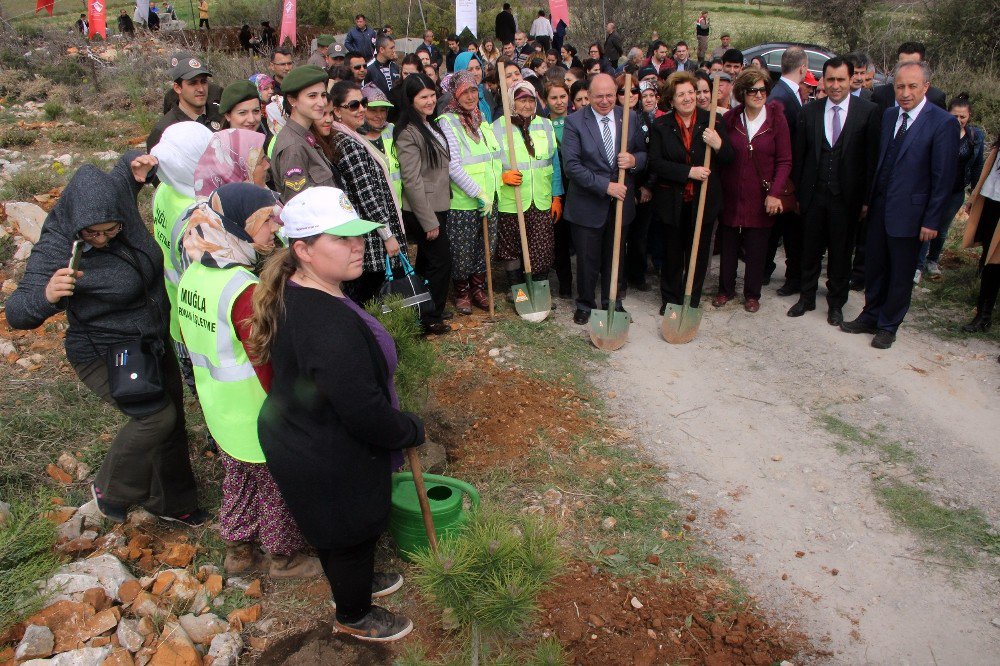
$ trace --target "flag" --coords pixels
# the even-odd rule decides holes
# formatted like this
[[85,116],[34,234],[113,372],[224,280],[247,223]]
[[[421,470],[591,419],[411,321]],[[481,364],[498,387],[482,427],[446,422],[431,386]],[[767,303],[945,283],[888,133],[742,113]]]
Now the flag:
[[50,16],[53,14],[54,0],[37,0],[36,9],[36,13],[44,9],[45,9]]
[[549,0],[549,6],[551,17],[551,22],[553,26],[556,26],[560,20],[563,20],[568,27],[570,23],[567,0]]
[[106,22],[106,7],[103,0],[89,0],[88,7],[88,13],[89,31],[88,38],[92,38],[96,35],[100,35],[102,38],[107,39]]
[[296,0],[284,0],[280,33],[278,44],[280,46],[284,44],[286,37],[290,39],[293,46],[296,45]]

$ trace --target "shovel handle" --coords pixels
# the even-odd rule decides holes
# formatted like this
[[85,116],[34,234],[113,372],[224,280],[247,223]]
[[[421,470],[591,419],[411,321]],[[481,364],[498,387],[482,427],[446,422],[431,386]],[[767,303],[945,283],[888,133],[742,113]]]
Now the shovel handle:
[[[689,302],[692,294],[702,227],[708,186],[707,178],[700,188],[694,235],[685,292],[685,303]],[[717,110],[719,80],[717,76],[713,81],[709,123],[708,129],[714,129],[717,115]],[[707,145],[704,162],[704,168],[709,168],[713,151]]]
[[432,552],[436,553],[437,549],[437,545],[436,534],[430,509],[418,454],[415,446],[405,449],[406,458],[411,469],[414,483],[418,499],[429,544]]
[[[516,166],[514,137],[511,116],[512,112],[511,105],[510,92],[505,82],[505,78],[501,71],[501,85],[500,85],[508,149],[508,161],[512,168]],[[520,185],[515,185],[514,191],[520,238],[522,249],[524,272],[530,275],[532,271],[530,260],[523,204]]]
[[[615,310],[617,304],[618,282],[622,225],[624,200],[616,200],[615,223],[608,309],[609,313]],[[629,130],[631,111],[631,73],[626,73],[624,82],[625,96],[623,110],[623,118],[621,132],[621,152],[628,152]],[[618,168],[618,184],[625,185],[626,170],[622,168]]]
[[486,271],[489,314],[490,319],[494,319],[494,297],[492,281],[491,255],[488,216],[484,215],[482,220]]

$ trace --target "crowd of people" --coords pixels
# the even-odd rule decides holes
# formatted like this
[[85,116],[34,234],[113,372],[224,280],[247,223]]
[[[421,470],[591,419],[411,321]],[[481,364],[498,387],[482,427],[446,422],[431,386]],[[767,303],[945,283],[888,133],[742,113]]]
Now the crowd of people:
[[[957,94],[945,108],[918,43],[902,44],[890,84],[873,88],[867,59],[856,54],[828,59],[817,78],[799,46],[785,49],[777,81],[762,63],[747,63],[725,34],[711,53],[707,12],[696,23],[697,46],[659,39],[629,48],[610,22],[603,40],[588,44],[585,60],[541,11],[526,35],[506,4],[496,21],[496,38],[466,43],[449,34],[442,49],[429,30],[413,54],[398,55],[390,29],[372,30],[359,14],[343,45],[321,34],[307,62],[287,47],[266,45],[267,71],[219,86],[199,57],[183,52],[170,56],[163,110],[142,151],[127,152],[108,174],[88,164],[77,171],[45,223],[17,290],[6,302],[6,319],[16,328],[34,328],[61,311],[67,312],[66,353],[82,383],[129,418],[113,442],[92,486],[101,513],[119,523],[138,505],[163,518],[198,526],[210,518],[200,509],[186,441],[183,385],[197,395],[225,472],[219,521],[230,575],[264,567],[272,577],[327,576],[339,630],[367,640],[396,640],[410,632],[412,622],[371,603],[403,585],[399,574],[375,572],[375,544],[388,525],[390,473],[402,466],[401,450],[424,442],[422,421],[400,410],[392,380],[397,360],[392,338],[365,309],[414,252],[432,302],[420,312],[425,333],[448,334],[451,318],[487,309],[487,256],[501,264],[511,285],[524,279],[526,247],[535,281],[555,272],[557,296],[573,301],[573,322],[586,325],[593,309],[623,309],[628,290],[650,291],[650,272],[658,272],[661,309],[683,303],[701,195],[704,206],[690,305],[699,307],[714,248],[720,256],[716,309],[736,299],[738,264],[743,261],[742,308],[757,313],[781,242],[787,257],[780,297],[798,296],[787,315],[798,318],[815,309],[823,257],[827,267],[827,322],[849,333],[871,333],[873,347],[890,348],[922,271],[936,275],[949,222],[964,204],[971,212],[963,243],[983,246],[978,310],[964,331],[987,330],[1000,286],[1000,171],[996,142],[988,152],[969,97]],[[154,185],[152,235],[143,224],[137,197],[144,184]],[[621,270],[611,275],[617,202],[622,202]],[[862,314],[846,322],[842,312],[852,289],[865,291]],[[130,356],[141,365],[128,382],[120,378]]]

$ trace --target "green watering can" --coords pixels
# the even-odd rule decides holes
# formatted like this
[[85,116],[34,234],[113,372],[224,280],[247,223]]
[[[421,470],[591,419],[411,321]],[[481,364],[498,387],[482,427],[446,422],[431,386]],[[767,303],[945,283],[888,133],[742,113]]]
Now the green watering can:
[[[389,530],[403,559],[411,562],[410,553],[427,548],[429,544],[423,520],[412,472],[400,472],[392,475],[392,491]],[[445,538],[462,527],[469,516],[463,506],[463,495],[468,495],[474,509],[480,505],[480,497],[478,491],[468,483],[449,477],[425,473],[423,476],[437,539]]]

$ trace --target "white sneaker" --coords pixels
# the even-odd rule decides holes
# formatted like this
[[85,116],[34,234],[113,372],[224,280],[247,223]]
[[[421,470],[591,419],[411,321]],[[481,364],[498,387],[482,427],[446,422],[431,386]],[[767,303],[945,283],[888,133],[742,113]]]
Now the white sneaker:
[[928,261],[925,266],[925,269],[928,274],[932,276],[939,276],[943,273],[938,263],[933,261]]
[[921,269],[916,269],[913,280],[914,285],[919,285],[921,281],[922,273]]

